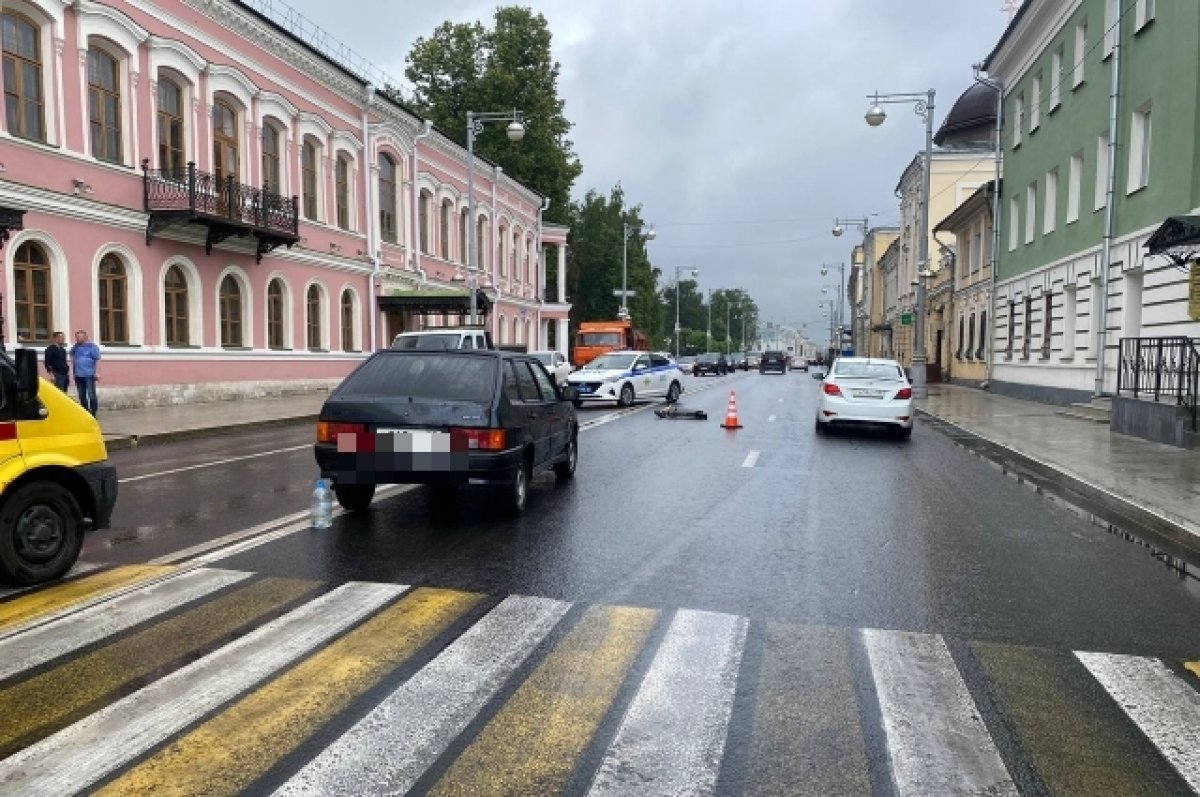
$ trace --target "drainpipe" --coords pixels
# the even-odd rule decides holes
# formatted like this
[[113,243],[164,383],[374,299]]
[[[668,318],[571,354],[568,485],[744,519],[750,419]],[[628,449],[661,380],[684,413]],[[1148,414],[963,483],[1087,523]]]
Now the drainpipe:
[[365,89],[366,94],[361,118],[363,141],[363,194],[366,217],[366,238],[369,258],[372,265],[372,270],[368,282],[367,297],[369,318],[370,344],[367,352],[377,351],[378,308],[376,290],[380,276],[380,266],[378,257],[377,224],[377,216],[372,201],[372,182],[370,178],[372,165],[369,123],[369,109],[374,93],[372,84],[366,84]]
[[410,247],[413,267],[420,275],[423,283],[425,279],[425,273],[420,264],[420,231],[418,175],[419,162],[418,145],[421,140],[430,137],[433,123],[429,120],[424,120],[422,131],[414,135],[413,150],[413,163],[411,179],[411,198],[412,207],[411,211],[413,235],[410,241]]
[[994,161],[995,165],[991,207],[991,220],[992,228],[988,302],[989,322],[984,332],[986,336],[986,350],[985,377],[981,386],[984,390],[990,385],[994,361],[995,289],[1000,251],[1000,229],[999,225],[1000,213],[1002,161],[1003,99],[1004,95],[1002,82],[991,78],[981,77],[981,63],[973,66],[975,81],[995,89],[996,95]]
[[1108,173],[1103,241],[1100,272],[1101,287],[1100,294],[1100,306],[1097,313],[1096,334],[1096,369],[1094,397],[1104,396],[1107,325],[1109,298],[1108,286],[1115,221],[1115,196],[1116,192],[1119,109],[1120,61],[1122,48],[1121,39],[1122,14],[1118,13],[1113,26],[1114,46],[1111,58],[1111,77],[1109,123]]

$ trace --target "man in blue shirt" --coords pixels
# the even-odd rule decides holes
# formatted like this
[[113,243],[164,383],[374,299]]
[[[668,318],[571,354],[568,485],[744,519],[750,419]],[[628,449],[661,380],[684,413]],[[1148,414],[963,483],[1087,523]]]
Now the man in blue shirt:
[[88,340],[87,332],[80,330],[75,333],[75,343],[70,353],[80,404],[95,417],[98,410],[96,387],[98,379],[98,363],[101,358],[100,348],[94,343]]

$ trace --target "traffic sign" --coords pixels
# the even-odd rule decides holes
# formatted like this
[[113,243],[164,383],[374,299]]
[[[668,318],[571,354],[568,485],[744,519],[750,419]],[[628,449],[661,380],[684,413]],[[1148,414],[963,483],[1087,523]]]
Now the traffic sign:
[[902,326],[908,326],[913,324],[913,313],[902,313],[900,316],[900,322]]
[[619,297],[624,295],[627,296],[635,296],[637,291],[631,290],[623,291],[619,289],[613,290],[613,295]]

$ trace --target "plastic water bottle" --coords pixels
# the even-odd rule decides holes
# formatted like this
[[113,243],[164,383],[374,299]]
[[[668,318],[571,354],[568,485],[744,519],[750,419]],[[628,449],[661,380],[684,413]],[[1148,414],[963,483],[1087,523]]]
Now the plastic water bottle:
[[332,526],[333,494],[328,482],[324,479],[317,479],[313,494],[310,510],[312,526],[319,529],[328,528]]

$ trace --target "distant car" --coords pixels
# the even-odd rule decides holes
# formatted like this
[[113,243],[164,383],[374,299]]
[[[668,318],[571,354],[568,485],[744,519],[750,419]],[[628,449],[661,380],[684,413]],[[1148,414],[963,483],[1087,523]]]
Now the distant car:
[[895,360],[849,357],[839,357],[822,382],[815,422],[815,430],[819,435],[832,425],[884,426],[893,429],[903,438],[911,437],[914,416],[912,387],[900,365]]
[[746,355],[747,365],[749,369],[755,369],[759,368],[763,352],[747,352]]
[[793,356],[789,358],[789,367],[795,370],[807,372],[809,369],[807,358]]
[[391,345],[391,349],[449,350],[462,349],[494,349],[491,338],[486,329],[479,327],[444,327],[401,333],[395,336]]
[[322,477],[331,480],[337,501],[348,511],[362,511],[370,504],[378,484],[428,484],[438,486],[443,494],[457,486],[481,485],[500,489],[503,507],[512,515],[524,511],[530,481],[539,471],[552,470],[561,481],[574,477],[578,456],[578,420],[572,404],[573,388],[557,389],[542,364],[530,356],[497,351],[450,351],[386,350],[375,353],[350,373],[330,395],[320,410],[314,454]]
[[728,359],[731,370],[739,369],[744,371],[749,369],[748,359],[746,355],[742,353],[733,353],[728,356]]
[[683,392],[683,374],[678,365],[662,354],[636,350],[612,352],[601,355],[568,376],[568,385],[574,387],[576,393],[575,404],[579,408],[584,402],[615,401],[619,407],[631,406],[636,399],[662,397],[673,404]]
[[549,372],[556,385],[566,384],[567,376],[572,372],[573,368],[568,359],[560,351],[531,351],[531,356],[537,358]]
[[697,357],[693,355],[686,355],[680,357],[677,362],[680,368],[684,373],[689,374],[693,373],[693,366],[697,359]]
[[767,351],[762,354],[758,367],[760,374],[764,374],[772,372],[782,374],[786,373],[787,367],[786,357],[783,352],[777,351]]
[[700,354],[693,365],[693,374],[699,376],[707,374],[718,375],[722,376],[728,374],[730,367],[725,355],[720,353],[709,352],[709,353]]

